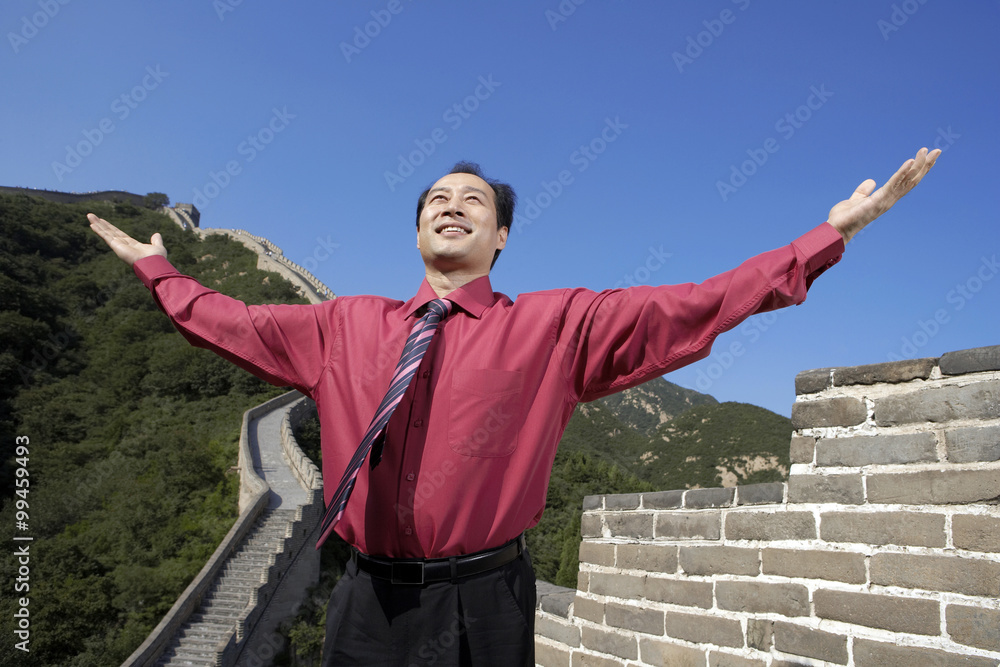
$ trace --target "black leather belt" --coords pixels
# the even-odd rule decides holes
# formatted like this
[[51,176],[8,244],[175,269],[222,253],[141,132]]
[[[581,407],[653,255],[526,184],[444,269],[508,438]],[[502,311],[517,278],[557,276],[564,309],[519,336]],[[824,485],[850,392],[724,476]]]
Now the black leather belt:
[[454,582],[459,578],[479,574],[503,566],[519,557],[525,549],[524,534],[500,547],[462,556],[431,559],[388,559],[375,557],[364,554],[353,548],[351,558],[358,568],[374,577],[387,580],[394,584],[415,585],[450,580]]

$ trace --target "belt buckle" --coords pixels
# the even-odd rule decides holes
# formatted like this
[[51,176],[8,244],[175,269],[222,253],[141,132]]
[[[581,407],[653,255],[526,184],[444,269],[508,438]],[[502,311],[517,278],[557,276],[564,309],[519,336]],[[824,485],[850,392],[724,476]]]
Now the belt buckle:
[[415,585],[424,585],[424,563],[419,561],[393,561],[391,564],[391,570],[390,579],[392,584]]

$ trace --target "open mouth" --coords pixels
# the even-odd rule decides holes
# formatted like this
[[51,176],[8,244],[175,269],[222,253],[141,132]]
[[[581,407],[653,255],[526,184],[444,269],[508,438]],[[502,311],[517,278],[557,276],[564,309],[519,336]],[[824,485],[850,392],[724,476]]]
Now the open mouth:
[[438,234],[451,236],[452,235],[464,235],[471,234],[471,229],[461,225],[455,224],[447,224],[439,227],[436,231]]

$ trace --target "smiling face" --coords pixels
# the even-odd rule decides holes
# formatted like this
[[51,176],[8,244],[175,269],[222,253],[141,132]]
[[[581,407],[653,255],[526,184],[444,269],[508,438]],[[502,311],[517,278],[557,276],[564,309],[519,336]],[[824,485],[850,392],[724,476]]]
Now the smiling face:
[[458,271],[469,274],[488,275],[496,251],[505,247],[508,228],[498,228],[494,190],[482,179],[472,174],[454,173],[441,178],[430,189],[420,215],[417,236],[417,245],[428,271],[447,273]]

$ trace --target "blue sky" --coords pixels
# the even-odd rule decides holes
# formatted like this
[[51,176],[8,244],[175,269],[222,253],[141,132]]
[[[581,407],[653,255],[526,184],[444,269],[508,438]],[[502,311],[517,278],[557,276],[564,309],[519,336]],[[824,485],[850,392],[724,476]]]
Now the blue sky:
[[423,277],[413,224],[417,194],[461,158],[479,162],[490,176],[512,183],[522,200],[509,243],[492,276],[494,288],[510,295],[548,288],[701,281],[755,254],[789,242],[819,222],[867,176],[881,184],[922,145],[946,149],[934,170],[914,192],[850,244],[842,262],[816,282],[805,305],[747,323],[719,340],[712,357],[667,377],[725,400],[749,402],[789,415],[796,372],[817,367],[866,364],[996,344],[1000,297],[997,169],[1000,47],[996,44],[1000,2],[765,2],[745,0],[688,3],[576,1],[275,3],[12,0],[0,8],[0,64],[7,98],[0,108],[0,184],[79,192],[109,189],[167,192],[172,202],[197,202],[207,227],[240,227],[269,238],[341,295],[372,293],[407,299]]

